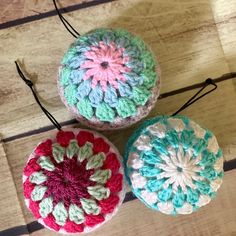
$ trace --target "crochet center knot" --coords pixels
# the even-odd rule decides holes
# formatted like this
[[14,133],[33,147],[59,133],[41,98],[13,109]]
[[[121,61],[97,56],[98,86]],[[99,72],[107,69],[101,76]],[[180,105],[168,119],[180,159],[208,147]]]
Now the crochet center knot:
[[107,69],[109,65],[110,64],[106,61],[105,61],[100,64],[103,69]]
[[86,170],[86,161],[79,163],[74,159],[68,159],[61,163],[57,164],[56,169],[58,170],[53,172],[44,170],[44,174],[48,177],[46,184],[48,188],[46,194],[48,197],[53,196],[55,202],[57,203],[61,201],[67,206],[69,206],[71,202],[81,205],[80,204],[79,198],[89,198],[90,194],[87,191],[87,187],[95,184],[89,179],[91,175],[94,171],[92,170]]

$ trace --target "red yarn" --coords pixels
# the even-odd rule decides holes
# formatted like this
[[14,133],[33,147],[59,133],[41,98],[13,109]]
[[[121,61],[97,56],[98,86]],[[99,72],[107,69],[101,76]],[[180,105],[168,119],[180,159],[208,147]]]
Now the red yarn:
[[82,224],[77,224],[72,221],[68,220],[64,226],[63,227],[68,233],[72,233],[83,232],[84,228],[84,225]]
[[109,198],[102,200],[99,202],[99,206],[101,207],[101,213],[106,214],[113,212],[114,208],[116,207],[119,202],[119,197],[116,195],[111,195]]
[[29,208],[32,212],[35,218],[37,218],[37,219],[41,217],[41,215],[39,213],[39,203],[37,202],[33,202],[35,201],[30,200],[29,204]]
[[27,180],[24,182],[23,187],[24,191],[24,195],[26,199],[31,198],[31,192],[33,191],[34,187],[34,185],[30,182],[29,181],[28,177]]
[[38,158],[32,158],[32,160],[31,158],[25,167],[23,173],[25,174],[23,175],[29,176],[34,172],[40,170],[41,168],[37,162]]
[[55,222],[55,219],[52,214],[49,214],[45,219],[44,217],[44,221],[45,225],[55,230],[55,231],[59,231],[60,230],[60,226]]
[[110,145],[105,142],[103,138],[96,138],[94,141],[93,146],[93,150],[94,154],[96,154],[100,152],[108,153],[110,148]]
[[119,170],[120,166],[120,162],[118,161],[117,156],[115,153],[112,153],[108,154],[105,161],[104,160],[104,164],[102,168],[105,169],[109,169],[114,173],[115,173]]
[[69,159],[65,157],[64,161],[56,165],[56,171],[50,171],[44,170],[44,174],[49,178],[45,183],[45,186],[47,186],[47,190],[45,196],[48,197],[52,195],[54,199],[54,203],[56,204],[61,201],[64,202],[65,206],[69,208],[70,202],[80,206],[80,198],[89,198],[90,194],[86,191],[88,186],[93,186],[95,183],[89,179],[94,172],[94,170],[86,170],[86,161],[79,164],[75,158]]
[[74,133],[70,131],[59,131],[57,134],[56,139],[59,144],[64,147],[67,147],[69,144],[71,139],[74,139],[75,137]]
[[34,152],[36,152],[34,153],[40,156],[47,156],[52,154],[52,141],[51,139],[47,139],[47,140],[39,144],[36,148]]
[[86,218],[85,224],[90,227],[92,227],[98,224],[103,222],[105,219],[102,215],[87,215]]
[[87,131],[80,131],[77,136],[76,138],[78,142],[79,147],[80,146],[85,146],[83,145],[87,142],[89,142],[93,143],[94,139],[94,135],[91,133]]
[[122,187],[123,175],[119,173],[118,174],[112,175],[110,179],[107,181],[106,186],[107,187],[109,188],[111,192],[118,192],[122,190]]

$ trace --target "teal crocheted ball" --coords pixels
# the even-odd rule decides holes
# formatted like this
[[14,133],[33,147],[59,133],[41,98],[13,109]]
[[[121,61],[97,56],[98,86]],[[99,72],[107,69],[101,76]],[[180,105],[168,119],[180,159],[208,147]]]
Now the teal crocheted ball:
[[159,93],[159,68],[153,54],[141,39],[122,29],[96,29],[79,37],[70,47],[63,57],[59,71],[59,77],[58,82],[59,92],[63,102],[75,116],[78,120],[90,126],[99,129],[114,129],[128,126],[136,122],[148,114],[154,105]]
[[216,139],[212,132],[203,128],[188,118],[181,116],[169,117],[171,116],[160,116],[147,121],[132,135],[127,144],[124,163],[125,165],[126,176],[133,192],[139,199],[149,207],[162,213],[175,215],[178,214],[189,214],[201,207],[209,203],[216,193],[222,182],[223,172],[223,156]]

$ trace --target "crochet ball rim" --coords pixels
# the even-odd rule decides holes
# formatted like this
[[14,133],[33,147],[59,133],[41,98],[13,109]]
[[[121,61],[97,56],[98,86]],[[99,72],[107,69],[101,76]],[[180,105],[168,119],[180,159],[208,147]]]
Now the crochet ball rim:
[[183,214],[190,214],[211,201],[215,196],[217,191],[221,185],[223,176],[223,155],[221,150],[213,133],[208,130],[203,128],[188,118],[183,116],[158,116],[158,117],[145,121],[141,127],[135,131],[128,141],[125,152],[124,163],[126,178],[134,194],[148,207],[166,214],[172,215]]
[[84,129],[66,129],[57,133],[50,138],[39,143],[29,157],[23,172],[23,188],[26,206],[38,221],[47,228],[53,231],[66,234],[85,233],[93,231],[111,219],[116,214],[124,199],[126,190],[125,187],[124,172],[121,160],[121,156],[112,143],[103,136],[95,132]]
[[77,120],[90,127],[100,130],[125,128],[137,122],[148,115],[151,110],[154,106],[159,95],[160,85],[160,68],[155,59],[154,55],[146,44],[138,37],[122,29],[106,29],[102,28],[93,30],[79,37],[69,48],[62,60],[57,81],[59,93],[62,101]]

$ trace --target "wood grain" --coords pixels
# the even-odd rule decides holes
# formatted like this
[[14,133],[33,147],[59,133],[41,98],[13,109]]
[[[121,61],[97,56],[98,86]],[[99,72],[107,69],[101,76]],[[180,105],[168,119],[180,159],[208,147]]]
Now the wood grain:
[[16,189],[14,183],[5,153],[2,142],[0,142],[0,184],[1,202],[0,207],[1,211],[0,216],[0,230],[2,230],[20,225],[24,225],[25,223],[21,208],[18,199]]
[[[52,0],[12,0],[1,0],[0,3],[1,14],[0,17],[0,24],[10,21],[12,21],[21,18],[44,13],[54,9],[54,6]],[[93,1],[91,0],[72,0],[68,1],[64,0],[60,0],[58,4],[59,7],[62,8],[86,2]]]
[[234,0],[225,1],[223,0],[211,0],[211,3],[215,20],[219,36],[220,41],[224,52],[225,57],[231,71],[236,71],[236,49],[236,36],[236,1]]
[[[218,32],[214,20],[210,3],[206,0],[198,1],[160,1],[122,0],[97,6],[66,14],[67,19],[82,33],[97,27],[123,27],[140,36],[149,44],[159,60],[162,70],[162,93],[177,89],[203,81],[206,77],[216,77],[230,71],[218,37]],[[28,88],[20,80],[13,63],[17,58],[22,59],[29,74],[33,77],[39,95],[46,101],[47,107],[56,117],[61,122],[72,118],[60,102],[57,94],[56,81],[58,65],[63,54],[73,39],[64,29],[56,16],[38,21],[0,31],[0,77],[5,82],[0,84],[0,130],[5,138],[50,124],[37,106]]]

